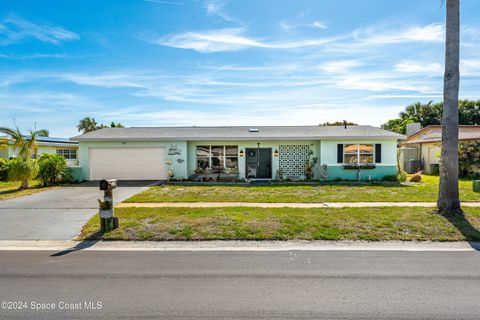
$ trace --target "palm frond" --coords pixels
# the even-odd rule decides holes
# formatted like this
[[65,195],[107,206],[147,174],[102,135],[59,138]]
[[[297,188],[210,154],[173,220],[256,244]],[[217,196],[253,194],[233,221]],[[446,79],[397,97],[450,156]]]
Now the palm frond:
[[6,127],[0,127],[0,132],[5,134],[9,136],[13,139],[15,139],[22,135],[21,134],[20,130],[17,128],[14,129]]
[[49,135],[49,131],[46,129],[40,129],[42,130],[37,130],[36,133],[37,136],[46,137],[50,136]]

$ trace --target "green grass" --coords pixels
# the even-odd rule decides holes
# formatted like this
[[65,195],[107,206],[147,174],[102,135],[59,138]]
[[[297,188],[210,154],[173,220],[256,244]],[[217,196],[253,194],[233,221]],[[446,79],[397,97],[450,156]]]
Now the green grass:
[[36,180],[30,182],[30,186],[31,188],[23,190],[19,190],[21,182],[0,182],[0,201],[28,195],[49,189],[50,188],[42,188],[40,185],[40,181]]
[[480,240],[480,208],[467,208],[465,218],[456,216],[448,218],[433,213],[433,209],[420,207],[402,208],[383,207],[377,208],[346,208],[342,209],[324,208],[308,209],[286,208],[247,208],[232,207],[228,208],[117,208],[115,212],[120,222],[119,228],[104,234],[99,233],[99,219],[96,215],[85,225],[78,240],[91,239],[118,240],[288,240],[292,239],[313,240],[424,240],[441,241]]
[[[438,176],[424,176],[421,183],[373,182],[339,182],[321,183],[310,186],[287,186],[283,185],[261,186],[155,186],[126,200],[125,202],[226,202],[232,201],[237,202],[373,202],[377,201],[400,202],[436,202],[438,191]],[[460,180],[460,193],[462,201],[480,201],[480,194],[472,192],[472,180]]]

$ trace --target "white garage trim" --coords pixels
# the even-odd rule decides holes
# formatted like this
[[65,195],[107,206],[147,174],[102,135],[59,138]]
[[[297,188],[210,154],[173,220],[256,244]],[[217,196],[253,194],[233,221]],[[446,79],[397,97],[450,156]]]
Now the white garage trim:
[[112,179],[125,180],[167,180],[167,175],[165,153],[165,147],[91,147],[89,150],[89,162],[90,180]]

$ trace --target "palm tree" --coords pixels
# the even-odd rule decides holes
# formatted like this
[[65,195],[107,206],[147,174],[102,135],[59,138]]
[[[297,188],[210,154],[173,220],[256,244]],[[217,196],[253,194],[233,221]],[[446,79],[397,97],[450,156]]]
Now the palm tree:
[[442,121],[442,140],[440,164],[440,177],[439,194],[437,204],[440,213],[445,214],[462,214],[459,198],[458,177],[458,106],[459,84],[459,46],[460,22],[459,13],[460,7],[459,0],[446,0],[446,37],[444,87],[443,95],[444,103]]
[[86,117],[81,120],[80,120],[78,125],[77,126],[78,131],[83,133],[83,134],[97,130],[97,124],[94,118]]
[[8,140],[5,138],[0,138],[0,151],[5,150],[8,148]]
[[25,189],[29,188],[29,180],[35,178],[36,174],[36,165],[32,158],[33,152],[37,145],[36,140],[38,136],[48,136],[48,130],[29,130],[28,135],[23,135],[18,127],[14,129],[5,127],[0,127],[0,132],[8,135],[13,141],[13,146],[18,157],[12,163],[9,172],[9,180],[16,181],[22,181],[20,189]]

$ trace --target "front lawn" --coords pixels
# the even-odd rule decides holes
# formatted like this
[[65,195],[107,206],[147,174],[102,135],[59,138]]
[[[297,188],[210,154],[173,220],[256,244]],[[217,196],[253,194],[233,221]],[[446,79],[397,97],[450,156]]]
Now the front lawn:
[[303,240],[422,240],[443,241],[480,240],[480,232],[476,230],[480,225],[480,208],[467,208],[465,217],[446,218],[433,213],[431,208],[412,207],[406,208],[381,207],[377,208],[344,208],[340,209],[326,208],[307,209],[287,208],[247,208],[232,207],[228,208],[117,208],[115,213],[119,220],[120,228],[102,235],[99,231],[99,217],[95,216],[85,225],[78,240],[91,239],[118,240],[288,240],[292,239]]
[[[438,176],[423,176],[423,181],[419,183],[375,182],[327,182],[309,186],[280,185],[262,186],[155,186],[126,200],[125,202],[245,202],[380,202],[384,201],[391,202],[436,202],[438,192]],[[461,201],[480,201],[480,195],[472,192],[472,180],[460,180],[460,187]]]
[[22,190],[17,190],[20,186],[21,182],[0,182],[0,201],[18,197],[28,195],[42,191],[48,188],[41,188],[40,181],[36,180],[34,181],[30,181],[30,189]]

